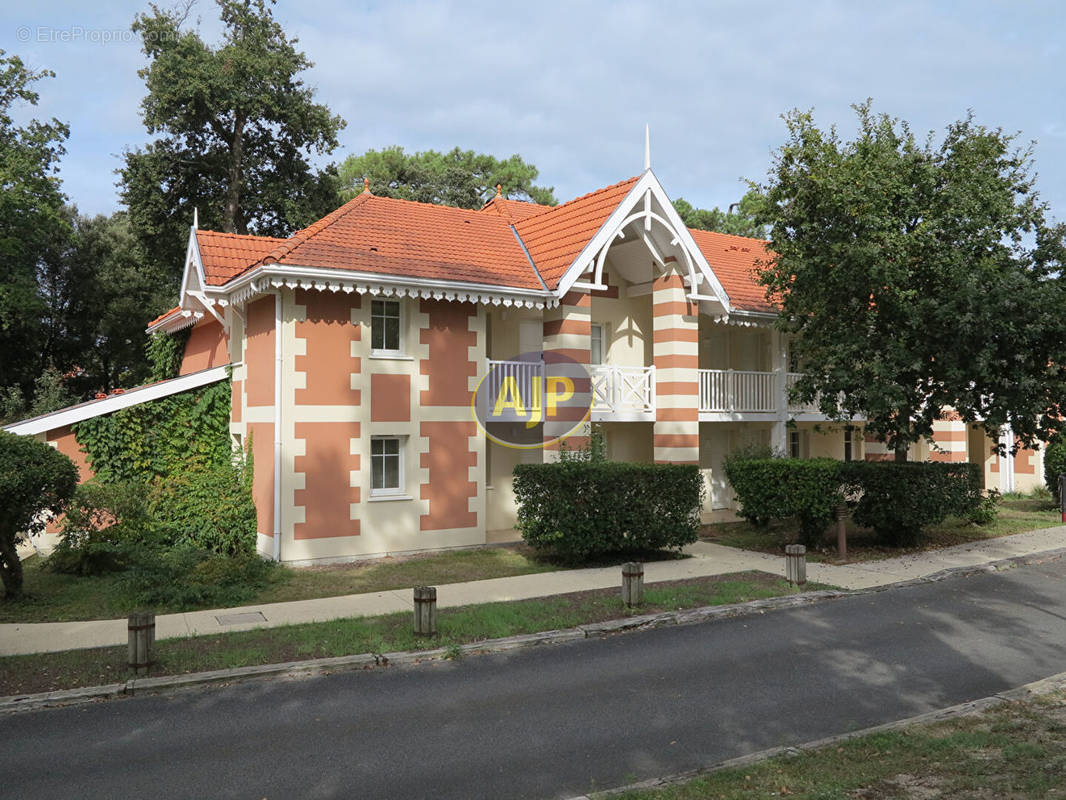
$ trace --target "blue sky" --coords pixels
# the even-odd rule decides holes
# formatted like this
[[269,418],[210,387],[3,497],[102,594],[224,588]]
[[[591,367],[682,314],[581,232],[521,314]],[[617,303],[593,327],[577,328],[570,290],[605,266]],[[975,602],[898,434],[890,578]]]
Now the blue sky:
[[[344,2],[340,0],[280,1],[274,13],[316,65],[304,77],[319,99],[349,122],[332,160],[397,143],[410,150],[459,146],[502,156],[517,153],[540,168],[542,184],[553,185],[562,201],[637,174],[642,167],[644,123],[651,124],[653,168],[672,198],[682,196],[699,207],[726,206],[744,194],[743,178],[761,180],[786,132],[780,115],[793,108],[813,108],[819,125],[836,124],[846,137],[855,130],[851,104],[872,96],[875,109],[906,119],[916,132],[937,131],[974,109],[977,122],[1020,134],[1020,142],[1034,141],[1038,189],[1060,221],[1066,212],[1066,2],[870,2],[822,0],[799,2],[492,2]],[[108,213],[119,208],[114,175],[122,150],[148,141],[138,114],[144,87],[136,72],[145,62],[128,24],[148,3],[104,1],[95,4],[36,1],[0,11],[0,48],[21,55],[32,67],[54,69],[57,78],[39,84],[42,100],[36,114],[66,120],[72,129],[61,171],[65,191],[83,212]],[[216,41],[220,28],[214,2],[199,0],[194,11],[205,39]]]

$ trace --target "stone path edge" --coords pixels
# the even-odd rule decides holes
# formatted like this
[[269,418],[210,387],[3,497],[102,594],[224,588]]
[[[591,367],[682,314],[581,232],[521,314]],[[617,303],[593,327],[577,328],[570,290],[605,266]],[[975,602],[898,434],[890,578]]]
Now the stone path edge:
[[[846,597],[859,596],[977,574],[995,572],[1048,561],[1066,556],[1065,547],[986,563],[949,568],[923,577],[857,590],[821,590],[740,603],[635,616],[578,626],[574,628],[525,634],[452,647],[382,654],[370,653],[227,669],[152,678],[134,678],[122,683],[30,694],[0,697],[0,713],[35,710],[116,698],[158,693],[212,685],[222,685],[258,679],[297,679],[332,673],[392,666],[408,666],[463,657],[503,652],[528,647],[560,643],[631,631],[675,625],[698,624],[715,620],[761,614],[767,611],[800,607]],[[799,752],[794,746],[769,750],[685,774],[655,781],[682,781],[710,771],[753,762],[742,759],[761,760],[785,753]],[[842,735],[850,737],[881,730],[883,726]],[[669,785],[665,783],[647,782],[626,789]],[[573,799],[607,796],[602,792]],[[922,716],[932,719],[942,711]],[[802,749],[821,745],[808,742]],[[958,708],[985,701],[973,701]],[[1066,684],[1066,673],[1062,673],[1062,682]]]

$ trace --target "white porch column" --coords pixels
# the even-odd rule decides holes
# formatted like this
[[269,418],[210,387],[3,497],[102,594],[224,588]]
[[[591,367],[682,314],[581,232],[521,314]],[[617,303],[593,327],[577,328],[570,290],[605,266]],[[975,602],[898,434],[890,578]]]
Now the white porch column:
[[785,338],[777,328],[772,328],[771,333],[771,358],[775,375],[776,419],[773,425],[771,433],[771,447],[788,454],[788,447],[787,423],[788,419],[788,389],[787,378],[788,364],[787,345]]

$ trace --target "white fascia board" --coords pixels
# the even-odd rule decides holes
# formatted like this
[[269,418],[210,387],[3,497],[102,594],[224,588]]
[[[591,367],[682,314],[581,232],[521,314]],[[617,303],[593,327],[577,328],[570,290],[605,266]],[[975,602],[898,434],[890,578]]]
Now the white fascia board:
[[597,254],[617,233],[616,227],[625,219],[646,190],[651,173],[649,169],[641,176],[592,238],[581,251],[561,278],[556,293],[559,298],[563,297],[586,270],[587,266],[592,264]]
[[[731,303],[727,293],[700,249],[692,237],[690,232],[677,212],[665,191],[650,169],[646,174],[650,179],[649,187],[654,197],[658,200],[664,216],[671,224],[679,238],[679,242],[689,253],[695,265],[707,281],[712,292],[726,310],[731,310]],[[697,287],[690,287],[693,292]]]
[[663,188],[652,171],[647,169],[570,266],[560,281],[556,294],[561,298],[573,287],[601,249],[609,243],[618,233],[617,227],[628,218],[649,190],[662,208],[662,215],[669,223],[680,245],[685,248],[695,266],[707,281],[713,294],[727,311],[731,308],[728,295],[670,201]]
[[111,395],[104,399],[91,401],[6,426],[2,430],[19,435],[32,435],[42,433],[143,403],[201,387],[228,378],[229,365],[204,370],[146,386]]
[[274,288],[290,281],[313,282],[316,289],[326,289],[326,284],[340,288],[342,284],[356,284],[387,289],[439,290],[444,292],[464,294],[475,293],[490,295],[528,298],[542,303],[554,299],[555,294],[547,290],[519,288],[462,281],[420,278],[328,268],[322,268],[271,264],[261,266],[229,283],[224,288],[228,294],[233,295],[257,281],[268,280]]

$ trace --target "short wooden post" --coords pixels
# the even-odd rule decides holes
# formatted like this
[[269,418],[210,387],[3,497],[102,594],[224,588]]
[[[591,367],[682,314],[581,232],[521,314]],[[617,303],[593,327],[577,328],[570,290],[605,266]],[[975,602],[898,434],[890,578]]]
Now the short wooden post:
[[643,584],[644,572],[643,564],[639,562],[628,562],[623,565],[622,574],[622,597],[624,604],[628,607],[639,606],[643,604],[644,588]]
[[786,545],[786,578],[791,583],[801,586],[806,583],[806,549],[804,545],[795,544],[793,545]]
[[847,557],[846,532],[846,521],[848,510],[847,505],[841,504],[836,507],[837,533],[837,538],[838,556],[841,561],[846,561]]
[[435,587],[425,586],[414,587],[413,593],[414,603],[414,632],[417,635],[432,636],[437,634],[437,592]]
[[1066,523],[1066,474],[1060,474],[1058,483],[1060,504],[1061,518],[1062,522]]
[[151,663],[151,653],[155,639],[155,612],[132,612],[128,618],[128,666],[138,675],[147,674]]

